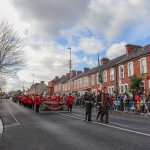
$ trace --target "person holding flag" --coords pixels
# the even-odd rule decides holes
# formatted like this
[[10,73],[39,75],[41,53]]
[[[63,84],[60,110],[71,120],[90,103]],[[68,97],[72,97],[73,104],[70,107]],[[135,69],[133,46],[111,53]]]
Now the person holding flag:
[[[101,97],[101,113],[100,111],[101,115],[101,122],[103,122],[103,120],[104,114],[106,116],[105,121],[105,123],[110,123],[108,122],[109,110],[109,104],[110,100],[109,99],[109,95],[105,93],[105,88],[103,84],[102,75],[102,70],[100,66],[99,55],[98,53],[98,73],[99,71],[98,80],[100,85]],[[99,114],[99,113],[98,111],[97,118]]]

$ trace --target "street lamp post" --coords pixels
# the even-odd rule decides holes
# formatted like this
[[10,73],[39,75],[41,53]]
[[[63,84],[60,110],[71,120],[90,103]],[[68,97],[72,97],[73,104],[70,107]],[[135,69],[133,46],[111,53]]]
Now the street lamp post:
[[71,84],[72,86],[71,81],[71,70],[72,66],[71,53],[71,48],[69,46],[68,48],[70,51],[70,66],[69,64],[70,72],[70,93],[72,93],[72,89]]

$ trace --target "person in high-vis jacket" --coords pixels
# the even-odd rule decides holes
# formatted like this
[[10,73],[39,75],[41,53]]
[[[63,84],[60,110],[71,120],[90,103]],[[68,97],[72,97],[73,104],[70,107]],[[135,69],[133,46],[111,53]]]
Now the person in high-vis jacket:
[[85,93],[84,97],[85,105],[85,122],[88,118],[88,121],[91,121],[92,105],[94,101],[94,97],[92,93],[91,94],[91,89],[87,89],[87,91],[89,92]]

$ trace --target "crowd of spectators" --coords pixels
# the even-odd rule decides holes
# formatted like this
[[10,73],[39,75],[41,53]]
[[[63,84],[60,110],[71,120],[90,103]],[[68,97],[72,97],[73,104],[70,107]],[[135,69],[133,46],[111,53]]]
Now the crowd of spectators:
[[[110,101],[110,106],[109,108],[110,112],[117,111],[122,111],[134,114],[135,113],[139,113],[146,114],[146,113],[150,115],[150,92],[145,90],[141,91],[142,90],[135,90],[131,91],[123,92],[119,93],[118,91],[114,91],[114,93],[110,94],[109,93]],[[74,106],[76,106],[80,108],[83,108],[84,106],[84,95],[79,95],[77,93],[74,99]],[[93,108],[96,108],[96,99],[97,95],[94,94],[95,99],[95,103],[93,104]]]

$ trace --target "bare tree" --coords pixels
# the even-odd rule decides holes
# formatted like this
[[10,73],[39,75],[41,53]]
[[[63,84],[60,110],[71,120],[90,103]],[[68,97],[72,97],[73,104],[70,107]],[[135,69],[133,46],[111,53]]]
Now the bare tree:
[[19,35],[15,29],[14,30],[13,26],[8,23],[8,21],[4,20],[0,20],[0,74],[1,76],[6,75],[12,75],[16,73],[22,66],[24,64],[23,51],[23,43],[19,36]]
[[4,77],[0,76],[0,89],[4,88],[4,87],[6,84],[6,79]]

